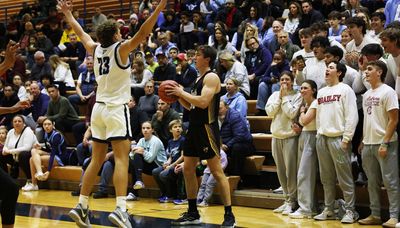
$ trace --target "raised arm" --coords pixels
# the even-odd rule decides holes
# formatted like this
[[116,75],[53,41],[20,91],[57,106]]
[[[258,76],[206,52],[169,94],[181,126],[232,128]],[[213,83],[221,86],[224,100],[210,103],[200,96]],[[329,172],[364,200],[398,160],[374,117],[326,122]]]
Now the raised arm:
[[65,16],[66,22],[71,25],[72,28],[80,39],[85,47],[86,51],[89,53],[93,53],[95,48],[97,45],[92,39],[89,34],[87,34],[73,16],[72,13],[72,9],[73,5],[71,0],[57,0],[58,4],[57,5],[57,9],[61,11]]
[[121,44],[121,48],[119,48],[119,53],[121,57],[122,60],[127,59],[130,52],[137,48],[137,47],[143,39],[144,39],[151,33],[154,26],[157,21],[159,15],[161,11],[165,8],[167,1],[168,0],[161,0],[156,8],[151,15],[141,26],[139,30],[135,35],[135,36],[128,40],[128,41]]

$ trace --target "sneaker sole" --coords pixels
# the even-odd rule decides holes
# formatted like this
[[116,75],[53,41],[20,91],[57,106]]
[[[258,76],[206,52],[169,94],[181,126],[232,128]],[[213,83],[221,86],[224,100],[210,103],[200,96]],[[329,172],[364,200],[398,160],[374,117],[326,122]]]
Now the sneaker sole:
[[290,215],[289,213],[289,218],[294,219],[312,219],[313,218],[312,215]]
[[178,222],[172,221],[171,224],[174,225],[199,225],[201,224],[201,220],[199,219],[197,219],[192,221]]
[[81,228],[90,228],[91,226],[90,224],[86,224],[81,218],[78,213],[73,210],[68,213],[68,214],[71,219],[74,220],[77,225]]
[[314,216],[314,220],[319,221],[335,220],[337,219],[335,217],[331,217],[320,219],[322,218],[315,218]]
[[121,228],[132,228],[131,224],[130,223],[129,219],[127,219],[127,222],[130,224],[128,225],[122,222],[116,215],[112,214],[111,213],[108,217],[109,221],[115,225]]

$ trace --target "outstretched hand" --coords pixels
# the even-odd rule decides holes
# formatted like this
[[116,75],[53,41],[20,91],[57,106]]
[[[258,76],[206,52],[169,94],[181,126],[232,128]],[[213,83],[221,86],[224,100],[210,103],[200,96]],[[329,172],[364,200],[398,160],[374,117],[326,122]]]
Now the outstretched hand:
[[57,0],[57,9],[63,13],[72,12],[72,1],[70,0]]
[[14,64],[16,60],[16,56],[17,52],[18,51],[20,47],[19,43],[17,43],[14,41],[10,40],[6,47],[4,63],[5,65],[6,63],[7,67],[12,67]]

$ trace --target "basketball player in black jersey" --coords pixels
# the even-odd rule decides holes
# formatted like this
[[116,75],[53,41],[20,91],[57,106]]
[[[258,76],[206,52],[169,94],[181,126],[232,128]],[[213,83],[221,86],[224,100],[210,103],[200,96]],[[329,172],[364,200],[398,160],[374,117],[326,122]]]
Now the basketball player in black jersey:
[[200,75],[192,89],[191,93],[185,92],[182,87],[176,86],[166,88],[167,94],[179,96],[179,101],[185,108],[189,110],[189,127],[184,146],[184,170],[183,170],[189,206],[188,211],[182,214],[180,218],[172,222],[173,225],[182,225],[201,224],[200,217],[197,207],[196,201],[198,186],[195,169],[199,159],[206,159],[212,174],[215,178],[221,190],[221,195],[225,208],[225,213],[222,227],[235,227],[235,218],[232,212],[229,185],[228,181],[221,167],[219,158],[220,146],[220,139],[218,121],[218,112],[219,108],[221,84],[218,75],[212,72],[210,67],[213,66],[217,54],[215,49],[209,46],[200,46],[197,50],[195,59],[197,68]]
[[[15,211],[17,203],[19,192],[19,188],[15,180],[12,179],[4,170],[0,168],[0,202],[1,200],[0,208],[0,212],[2,223],[2,228],[13,228],[15,220]],[[3,75],[8,69],[13,67],[15,62],[17,51],[19,50],[20,46],[13,41],[10,41],[6,48],[4,61],[0,65],[0,75]],[[22,109],[29,107],[29,101],[20,101],[12,107],[0,107],[0,114],[14,113]]]

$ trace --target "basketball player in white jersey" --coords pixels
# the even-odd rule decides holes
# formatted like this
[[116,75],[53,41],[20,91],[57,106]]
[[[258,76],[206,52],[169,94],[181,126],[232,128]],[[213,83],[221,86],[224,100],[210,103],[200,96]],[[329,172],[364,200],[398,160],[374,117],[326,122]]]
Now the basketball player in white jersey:
[[159,14],[166,4],[167,0],[161,0],[158,6],[136,34],[133,38],[123,41],[118,27],[116,23],[111,21],[107,21],[99,26],[96,30],[96,35],[99,43],[94,42],[90,36],[84,32],[82,28],[74,18],[72,14],[72,0],[58,0],[57,8],[64,14],[67,21],[79,37],[84,45],[88,53],[94,53],[94,68],[96,79],[98,85],[96,103],[93,109],[91,121],[91,126],[93,138],[93,150],[91,162],[84,175],[79,200],[79,204],[69,212],[69,216],[81,227],[90,227],[89,215],[88,198],[98,172],[105,159],[108,146],[107,142],[110,141],[114,152],[115,160],[114,183],[116,191],[116,209],[108,217],[111,222],[119,227],[132,227],[130,221],[130,217],[126,210],[126,193],[128,181],[128,154],[130,150],[130,144],[131,132],[129,120],[130,119],[127,104],[130,98],[130,64],[129,55],[140,43],[144,39],[150,34]]

